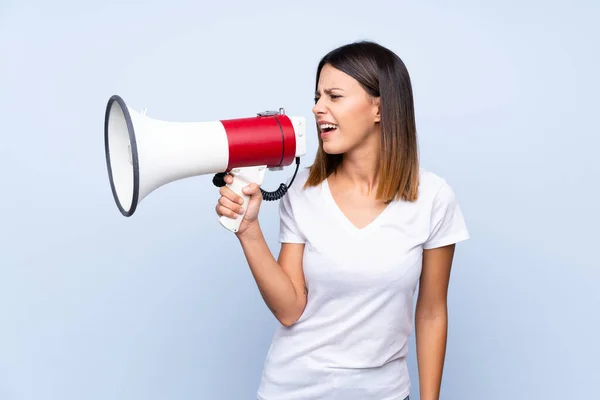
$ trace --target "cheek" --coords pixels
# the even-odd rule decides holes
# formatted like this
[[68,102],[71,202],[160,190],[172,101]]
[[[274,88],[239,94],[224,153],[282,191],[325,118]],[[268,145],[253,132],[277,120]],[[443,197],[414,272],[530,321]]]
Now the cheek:
[[360,136],[364,135],[366,131],[369,131],[373,123],[370,113],[371,109],[370,104],[367,104],[363,101],[357,101],[347,105],[343,110],[343,120],[338,121],[343,124],[344,131],[353,136]]

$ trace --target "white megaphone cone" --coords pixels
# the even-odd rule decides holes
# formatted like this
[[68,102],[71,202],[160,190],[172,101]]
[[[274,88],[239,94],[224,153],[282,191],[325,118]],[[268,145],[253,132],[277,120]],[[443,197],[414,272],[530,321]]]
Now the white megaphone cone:
[[[213,174],[217,177],[227,173],[233,174],[234,182],[228,187],[244,198],[243,206],[246,211],[249,197],[240,190],[249,183],[256,183],[260,186],[263,182],[266,169],[280,169],[291,164],[295,159],[297,172],[300,157],[306,153],[306,121],[304,117],[287,117],[283,111],[259,113],[256,117],[204,122],[170,122],[152,119],[127,107],[122,98],[116,95],[110,98],[106,107],[104,128],[106,161],[112,193],[118,208],[123,215],[128,217],[133,215],[139,203],[154,190],[168,183],[181,179],[200,175]],[[235,219],[223,216],[218,219],[223,226],[233,232],[237,231],[244,215],[240,215]],[[287,188],[283,183],[279,190],[272,193],[261,190],[266,200],[276,200],[285,194]]]

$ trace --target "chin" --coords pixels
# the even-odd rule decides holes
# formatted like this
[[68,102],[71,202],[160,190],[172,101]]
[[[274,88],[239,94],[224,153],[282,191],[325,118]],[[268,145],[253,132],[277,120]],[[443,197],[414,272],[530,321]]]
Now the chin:
[[345,149],[338,145],[336,147],[335,143],[327,142],[323,142],[323,143],[322,147],[324,152],[328,154],[333,155],[341,154],[345,152]]

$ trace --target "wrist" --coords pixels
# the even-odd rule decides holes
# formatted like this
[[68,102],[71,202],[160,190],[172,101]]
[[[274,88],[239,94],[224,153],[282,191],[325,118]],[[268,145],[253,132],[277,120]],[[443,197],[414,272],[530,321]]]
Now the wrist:
[[235,233],[235,234],[239,241],[250,241],[258,239],[262,234],[260,226],[257,220],[248,225],[248,226],[243,232],[239,232]]

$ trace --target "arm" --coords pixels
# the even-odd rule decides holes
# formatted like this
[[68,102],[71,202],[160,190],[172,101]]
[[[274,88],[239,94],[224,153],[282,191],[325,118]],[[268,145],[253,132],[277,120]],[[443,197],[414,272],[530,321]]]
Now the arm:
[[451,267],[455,248],[455,244],[423,251],[423,264],[415,315],[415,331],[421,400],[439,400],[446,346],[448,320],[447,313],[447,294]]
[[305,244],[287,243],[282,244],[278,260],[276,261],[267,245],[258,221],[247,229],[243,234],[238,237],[252,273],[264,301],[282,325],[289,327],[299,319],[306,305],[307,291],[302,266],[302,258]]

